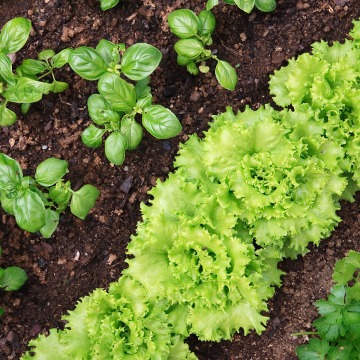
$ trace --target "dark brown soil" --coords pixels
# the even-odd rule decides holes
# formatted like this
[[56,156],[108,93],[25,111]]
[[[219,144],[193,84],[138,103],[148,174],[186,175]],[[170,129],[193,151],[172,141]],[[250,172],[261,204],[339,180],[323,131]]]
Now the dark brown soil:
[[[164,179],[171,170],[178,143],[186,140],[191,132],[201,134],[207,127],[211,115],[224,111],[227,105],[242,110],[247,103],[254,107],[270,102],[267,84],[270,73],[286,63],[288,59],[310,49],[310,44],[318,40],[343,40],[351,27],[351,20],[360,17],[360,2],[356,0],[279,0],[276,11],[267,15],[256,11],[248,16],[235,7],[222,5],[214,9],[218,23],[213,46],[219,57],[238,66],[239,85],[234,93],[221,89],[211,74],[194,77],[177,66],[173,46],[175,39],[168,29],[165,17],[174,9],[187,7],[197,12],[205,7],[205,1],[165,0],[121,0],[117,7],[104,13],[100,10],[98,0],[3,0],[0,4],[0,26],[15,16],[23,16],[31,19],[33,26],[32,37],[18,55],[18,61],[24,58],[35,58],[39,51],[48,48],[58,51],[66,47],[93,46],[102,38],[131,45],[136,42],[147,42],[159,48],[163,54],[162,66],[153,74],[151,84],[156,102],[172,109],[182,121],[183,131],[177,138],[162,142],[146,135],[138,150],[128,152],[124,166],[111,168],[102,150],[92,150],[85,147],[78,137],[90,121],[86,108],[87,97],[96,91],[96,84],[81,79],[66,67],[57,74],[59,79],[70,83],[70,88],[60,95],[50,95],[31,107],[30,112],[11,127],[2,129],[0,135],[0,150],[20,162],[26,174],[33,175],[36,165],[50,156],[60,157],[69,161],[69,178],[76,189],[86,182],[97,186],[102,194],[91,214],[83,222],[68,213],[63,215],[58,229],[52,238],[44,240],[39,235],[26,233],[17,227],[13,218],[1,211],[0,238],[3,251],[0,266],[20,266],[26,270],[29,280],[20,291],[0,294],[0,305],[6,312],[0,321],[0,359],[19,359],[29,340],[52,327],[62,327],[61,315],[73,308],[77,300],[97,287],[105,287],[118,278],[125,264],[126,246],[140,219],[139,203],[147,200],[147,191],[154,185],[157,178]],[[292,337],[292,333],[310,329],[310,325],[316,314],[313,302],[320,297],[325,297],[331,285],[331,275],[334,262],[350,249],[359,250],[360,222],[357,202],[353,204],[344,203],[340,214],[343,221],[330,239],[324,240],[319,248],[314,249],[306,256],[295,261],[285,261],[281,268],[287,272],[283,284],[269,304],[270,318],[267,329],[261,336],[250,334],[247,338],[238,333],[232,342],[202,343],[193,338],[188,339],[192,349],[200,359],[244,359],[249,360],[296,359],[294,348],[307,339]]]

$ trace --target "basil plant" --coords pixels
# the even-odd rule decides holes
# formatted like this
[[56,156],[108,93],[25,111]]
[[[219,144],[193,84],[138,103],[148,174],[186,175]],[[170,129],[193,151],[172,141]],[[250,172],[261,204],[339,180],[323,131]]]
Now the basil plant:
[[72,190],[70,182],[63,179],[64,175],[68,172],[68,163],[64,160],[53,158],[49,158],[38,165],[35,174],[35,178],[28,176],[24,176],[19,163],[4,153],[0,153],[0,203],[4,211],[14,216],[18,226],[24,230],[31,232],[40,232],[45,238],[49,238],[55,231],[59,222],[59,214],[63,212],[69,205],[72,213],[79,218],[84,219],[94,205],[96,200],[99,195],[99,191],[92,185],[86,184],[76,191]]
[[[238,6],[239,8],[245,12],[250,13],[254,8],[254,7],[261,11],[266,12],[270,12],[274,10],[276,6],[276,1],[274,0],[223,0],[225,3]],[[218,5],[219,1],[220,0],[208,0],[206,6],[208,10],[212,9],[214,6]]]
[[[125,150],[133,150],[137,148],[143,137],[143,126],[154,138],[165,139],[176,136],[182,129],[180,122],[172,111],[160,105],[154,105],[150,87],[148,86],[151,73],[155,71],[161,61],[162,55],[158,49],[146,43],[138,43],[131,46],[126,49],[125,44],[116,44],[104,39],[98,43],[95,49],[87,46],[80,47],[72,51],[69,58],[69,64],[76,73],[87,80],[98,81],[98,94],[92,94],[88,100],[88,112],[94,123],[87,127],[82,134],[81,138],[85,145],[92,148],[97,148],[101,146],[105,135],[105,155],[110,162],[116,165],[121,165],[125,158]],[[141,118],[142,126],[137,122],[137,118]]]

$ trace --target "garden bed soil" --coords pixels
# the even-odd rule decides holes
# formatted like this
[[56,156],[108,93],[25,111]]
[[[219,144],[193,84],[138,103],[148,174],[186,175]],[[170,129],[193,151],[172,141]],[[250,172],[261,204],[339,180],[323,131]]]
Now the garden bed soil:
[[[87,97],[96,91],[96,83],[83,80],[66,67],[57,72],[58,79],[69,82],[69,88],[62,94],[45,96],[43,100],[32,106],[28,115],[22,117],[15,106],[19,119],[12,127],[0,129],[0,150],[19,161],[26,175],[33,175],[37,164],[49,157],[54,156],[69,161],[69,179],[75,189],[87,183],[97,186],[102,193],[95,206],[84,222],[67,212],[61,216],[59,227],[50,239],[25,232],[18,228],[13,217],[0,211],[0,242],[4,252],[0,260],[1,267],[18,266],[26,270],[29,278],[26,284],[20,291],[0,294],[0,306],[6,310],[0,321],[0,359],[18,359],[27,348],[28,341],[53,327],[62,328],[64,324],[60,317],[74,307],[78,299],[98,287],[106,288],[109,283],[116,280],[125,266],[126,247],[141,218],[139,204],[148,200],[147,192],[155,184],[157,179],[164,180],[170,171],[180,142],[184,142],[192,132],[201,135],[207,128],[212,114],[223,112],[228,105],[239,111],[248,105],[254,108],[271,101],[267,85],[270,74],[292,57],[311,50],[310,44],[321,39],[328,41],[345,40],[353,19],[360,18],[360,2],[356,0],[279,0],[275,11],[267,14],[256,11],[249,15],[232,6],[220,5],[214,9],[217,23],[213,46],[219,58],[226,60],[237,67],[239,83],[234,92],[226,91],[219,86],[211,73],[194,77],[177,65],[173,46],[176,39],[169,31],[166,19],[171,10],[187,7],[197,12],[204,8],[206,1],[122,0],[117,7],[102,13],[97,0],[3,0],[0,4],[0,26],[15,16],[27,17],[32,21],[33,29],[29,41],[17,55],[18,62],[25,58],[35,58],[40,51],[49,48],[59,51],[66,47],[93,46],[102,38],[131,45],[137,42],[148,42],[163,52],[163,60],[151,79],[155,102],[170,108],[182,121],[183,131],[175,139],[158,140],[146,135],[138,149],[127,153],[123,167],[110,166],[102,149],[92,150],[82,144],[80,134],[90,122],[86,107]],[[200,359],[230,360],[239,359],[253,360],[296,359],[294,347],[305,341],[305,337],[293,337],[292,333],[310,329],[316,313],[312,302],[327,295],[331,284],[331,274],[334,263],[350,249],[359,250],[360,222],[358,209],[359,199],[353,204],[344,202],[339,214],[343,220],[331,237],[304,257],[282,262],[281,267],[287,274],[283,279],[283,285],[269,303],[269,321],[266,331],[260,336],[253,333],[247,336],[236,334],[233,341],[223,341],[219,343],[200,342],[192,336],[188,341],[191,348]]]

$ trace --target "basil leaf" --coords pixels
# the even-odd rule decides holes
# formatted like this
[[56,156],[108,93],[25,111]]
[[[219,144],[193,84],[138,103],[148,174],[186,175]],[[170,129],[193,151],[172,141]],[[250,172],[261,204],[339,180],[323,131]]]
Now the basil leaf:
[[181,9],[173,11],[169,14],[168,19],[168,23],[171,30],[175,35],[181,39],[187,39],[196,36],[198,32],[199,26],[199,21],[195,13],[188,9]]
[[199,69],[195,61],[192,61],[187,64],[187,71],[191,74],[196,76],[199,72]]
[[23,73],[31,75],[35,75],[43,72],[47,69],[46,65],[43,61],[31,59],[25,59],[22,63],[16,70],[21,72],[19,73]]
[[98,87],[99,93],[103,96],[105,100],[109,102],[114,110],[118,111],[122,111],[126,113],[131,112],[136,103],[136,93],[133,85],[127,82],[123,79],[116,75],[111,73],[105,73],[100,79],[98,83]]
[[31,21],[22,17],[18,17],[11,20],[6,23],[2,29],[0,35],[0,51],[8,54],[10,53],[14,53],[18,51],[23,47],[27,40],[30,34],[31,28]]
[[104,97],[98,94],[92,94],[88,99],[88,104],[87,102],[88,110],[89,114],[92,120],[98,125],[103,125],[110,122],[117,122],[120,120],[120,116],[117,112],[113,111],[111,106],[104,98]]
[[144,43],[137,43],[137,44],[130,46],[125,52],[122,58],[121,63],[121,70],[125,76],[132,80],[137,81],[141,80],[145,78],[151,74],[158,66],[162,58],[162,53],[155,47],[151,45]]
[[175,51],[180,55],[189,59],[193,60],[201,56],[202,54],[205,50],[203,45],[199,40],[193,39],[181,39],[176,42],[174,46]]
[[142,139],[143,135],[143,131],[141,126],[132,118],[124,118],[121,124],[121,134],[123,134],[126,139],[127,143],[127,149],[132,150],[136,149],[140,143]]
[[124,162],[125,156],[125,152],[128,146],[127,141],[124,135],[119,132],[114,132],[109,135],[105,142],[105,154],[108,160],[115,165],[120,165]]
[[69,57],[72,51],[73,50],[69,48],[65,48],[51,58],[51,66],[54,68],[60,68],[66,64],[68,63]]
[[53,185],[62,179],[62,178],[68,171],[68,165],[67,161],[51,157],[45,160],[38,165],[35,174],[35,178],[38,183],[43,186],[48,187]]
[[26,77],[21,78],[17,79],[16,84],[9,86],[7,90],[3,95],[7,100],[12,102],[19,103],[32,103],[41,100],[43,94],[47,94],[52,88],[52,84],[40,82]]
[[100,4],[101,10],[103,10],[104,11],[116,6],[118,4],[119,0],[100,0]]
[[76,74],[87,80],[98,80],[103,74],[107,72],[107,65],[100,55],[95,49],[83,46],[71,51],[68,61],[70,66]]
[[70,205],[70,209],[73,214],[83,220],[84,220],[87,215],[93,207],[100,193],[98,189],[91,185],[87,184],[81,188],[77,191],[73,192]]
[[15,200],[12,198],[8,198],[5,194],[4,192],[0,192],[0,196],[1,206],[5,212],[12,215],[14,214],[13,210],[14,202]]
[[15,113],[12,110],[8,109],[4,103],[1,103],[0,106],[0,126],[9,126],[15,123],[17,118]]
[[51,59],[55,54],[54,50],[50,49],[48,49],[41,51],[38,55],[38,59],[41,60],[46,60],[44,61]]
[[255,4],[255,0],[234,0],[235,4],[242,10],[248,13],[250,13],[253,9]]
[[255,0],[255,4],[256,8],[257,8],[261,11],[266,12],[270,12],[274,10],[276,6],[276,1],[274,0]]
[[181,55],[177,55],[177,63],[182,66],[188,65],[191,61],[192,63],[192,59]]
[[210,10],[214,7],[218,5],[219,1],[217,0],[208,0],[206,4],[206,10]]
[[143,113],[142,120],[143,125],[150,134],[156,138],[161,139],[166,139],[175,136],[181,132],[182,127],[179,121],[173,112],[166,108],[160,105],[153,105],[144,109]]
[[102,137],[106,132],[107,130],[98,128],[92,124],[91,124],[82,132],[81,137],[82,140],[84,144],[88,147],[93,148],[97,148],[101,146],[102,142]]
[[149,93],[146,97],[139,99],[136,104],[136,107],[139,108],[143,109],[144,108],[151,105],[152,103],[153,98],[151,93]]
[[55,80],[51,83],[52,87],[51,91],[54,93],[59,93],[64,91],[68,88],[69,84],[65,82]]
[[4,269],[0,269],[0,288],[1,288],[6,291],[14,291],[19,289],[24,284],[28,277],[27,276],[26,272],[22,269],[14,266],[15,267],[8,267]]
[[42,234],[44,238],[50,238],[55,231],[58,225],[59,221],[59,214],[55,211],[50,209],[46,209],[45,212],[45,217],[46,221],[45,225],[41,228],[39,230],[41,234]]
[[105,39],[101,39],[96,47],[96,50],[108,66],[111,63],[118,63],[120,60],[120,56],[119,52],[118,45],[111,42]]
[[217,79],[221,86],[228,90],[234,90],[237,84],[238,80],[236,71],[228,62],[220,60],[217,64],[215,70],[215,74]]
[[0,186],[3,190],[7,185],[13,185],[20,184],[23,176],[22,170],[18,162],[13,159],[5,154],[4,153],[0,153]]
[[146,78],[136,82],[135,87],[136,97],[138,100],[146,97],[150,94],[151,90],[152,89],[148,86],[150,79],[150,77],[146,77]]
[[26,115],[29,110],[31,106],[31,104],[29,103],[23,103],[20,105],[21,111],[21,113],[24,115]]
[[210,35],[214,32],[216,25],[216,20],[214,15],[211,11],[205,10],[204,10],[199,13],[198,17],[199,21],[199,34],[202,36],[206,35]]
[[27,188],[22,196],[16,199],[14,203],[14,208],[13,208],[16,221],[19,227],[27,231],[32,232],[36,232],[45,225],[46,219],[45,208],[43,203],[39,195]]
[[2,53],[0,53],[0,78],[2,77],[6,82],[10,84],[14,84],[15,83],[14,76],[12,70],[12,63],[8,56],[6,54]]
[[59,206],[58,211],[60,211],[64,210],[67,206],[70,200],[72,195],[70,189],[70,184],[69,180],[66,184],[62,183],[58,183],[54,186],[49,189],[49,195],[50,199],[56,203]]

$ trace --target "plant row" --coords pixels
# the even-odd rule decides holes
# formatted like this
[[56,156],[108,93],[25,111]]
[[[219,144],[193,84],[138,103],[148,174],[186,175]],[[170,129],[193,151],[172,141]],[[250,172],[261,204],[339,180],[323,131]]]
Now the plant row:
[[275,73],[270,79],[270,89],[276,103],[285,108],[279,112],[267,105],[255,111],[248,108],[236,114],[229,108],[223,113],[215,116],[203,139],[193,135],[181,148],[175,162],[176,169],[165,182],[160,182],[148,193],[154,197],[149,204],[141,204],[142,219],[128,246],[128,265],[118,282],[112,283],[108,291],[98,289],[80,300],[75,309],[63,318],[67,321],[64,330],[51,329],[48,337],[43,335],[30,342],[31,349],[21,359],[195,359],[183,340],[193,333],[201,340],[231,339],[234,333],[242,330],[245,335],[252,329],[261,334],[266,324],[267,300],[274,295],[275,286],[280,286],[282,273],[276,266],[285,257],[293,258],[306,253],[309,243],[317,244],[331,233],[340,220],[337,214],[341,199],[352,200],[360,185],[359,162],[360,132],[358,100],[359,96],[360,22],[354,22],[354,28],[350,34],[353,39],[330,46],[324,42],[314,43],[312,55],[303,54]]

